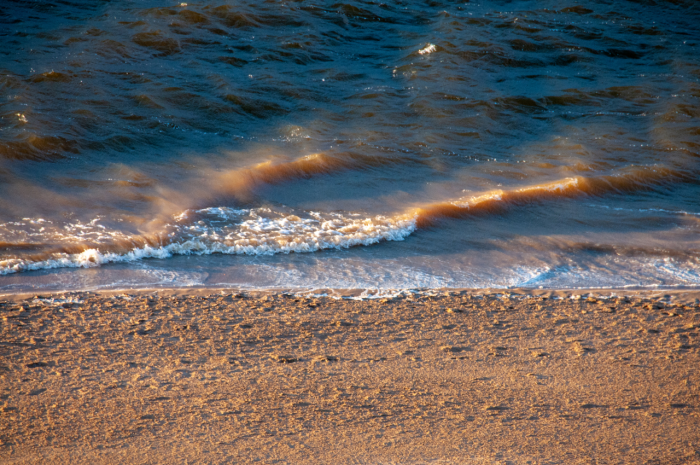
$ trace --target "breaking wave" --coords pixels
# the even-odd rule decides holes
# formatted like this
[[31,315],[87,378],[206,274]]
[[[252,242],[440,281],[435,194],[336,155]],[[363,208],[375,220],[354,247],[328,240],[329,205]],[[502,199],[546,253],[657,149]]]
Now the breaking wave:
[[[555,199],[602,195],[654,188],[655,184],[677,180],[685,177],[683,173],[664,168],[632,168],[614,175],[594,177],[573,177],[507,190],[495,190],[435,203],[412,206],[395,215],[367,217],[353,213],[342,214],[313,212],[277,211],[267,208],[239,209],[220,207],[188,209],[175,215],[162,231],[148,235],[126,235],[116,231],[108,231],[96,221],[64,229],[79,231],[79,235],[62,235],[63,241],[73,239],[74,243],[47,250],[34,250],[29,242],[6,243],[4,247],[11,255],[0,261],[0,275],[33,270],[69,267],[93,267],[109,263],[130,262],[148,258],[166,258],[176,255],[238,254],[265,255],[280,253],[306,253],[324,250],[373,245],[383,241],[402,241],[417,229],[433,226],[439,218],[454,218],[498,212],[506,208]],[[222,179],[234,179],[236,187],[249,189],[257,183],[327,172],[338,167],[323,156],[318,155],[276,165],[265,164],[224,174]],[[93,233],[104,240],[84,241]],[[42,225],[42,220],[33,222]]]
[[[305,252],[314,252],[319,250],[348,248],[353,246],[374,244],[384,240],[402,240],[415,230],[415,220],[409,217],[389,218],[379,216],[372,218],[351,218],[336,214],[309,213],[305,218],[295,215],[282,215],[267,209],[236,210],[222,207],[183,212],[175,218],[180,225],[174,225],[174,237],[132,238],[102,250],[98,248],[88,248],[78,253],[49,253],[40,258],[13,258],[0,260],[0,275],[33,270],[70,267],[93,267],[109,263],[130,262],[146,258],[166,258],[176,255],[204,255],[217,253],[228,254],[267,255],[278,253]],[[199,218],[207,216],[211,221],[186,222],[190,215]],[[136,242],[147,242],[140,246],[127,250],[117,251],[121,247],[128,247]],[[230,223],[210,219],[213,217],[234,220]]]

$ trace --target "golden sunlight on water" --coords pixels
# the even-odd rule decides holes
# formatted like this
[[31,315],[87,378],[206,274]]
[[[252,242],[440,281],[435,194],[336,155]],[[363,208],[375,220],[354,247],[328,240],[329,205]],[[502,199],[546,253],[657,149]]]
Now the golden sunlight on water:
[[511,2],[506,12],[487,4],[408,3],[404,5],[357,3],[336,4],[202,3],[167,6],[149,1],[136,5],[119,1],[86,5],[13,3],[3,7],[0,22],[7,47],[0,52],[0,118],[0,289],[30,289],[54,286],[170,285],[170,279],[207,285],[283,286],[289,284],[356,286],[455,286],[692,287],[700,285],[699,197],[698,61],[695,12],[676,4],[634,6],[598,1],[576,9],[552,3]]

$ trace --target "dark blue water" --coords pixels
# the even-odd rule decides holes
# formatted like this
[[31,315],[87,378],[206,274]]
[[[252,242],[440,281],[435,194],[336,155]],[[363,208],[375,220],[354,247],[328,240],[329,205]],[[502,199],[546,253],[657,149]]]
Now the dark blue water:
[[0,6],[0,250],[0,290],[167,286],[327,287],[697,287],[700,283],[700,5],[695,1],[487,2],[174,2],[122,1],[102,2],[48,2],[4,1]]

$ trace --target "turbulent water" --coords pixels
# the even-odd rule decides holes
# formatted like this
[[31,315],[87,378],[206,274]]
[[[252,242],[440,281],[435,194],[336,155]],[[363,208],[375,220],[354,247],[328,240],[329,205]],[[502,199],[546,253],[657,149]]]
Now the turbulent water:
[[536,287],[553,288],[700,287],[700,4],[693,0],[522,1],[466,2],[405,0],[396,2],[234,1],[170,3],[151,1],[4,1],[0,10],[0,291],[171,286],[299,287],[310,288]]

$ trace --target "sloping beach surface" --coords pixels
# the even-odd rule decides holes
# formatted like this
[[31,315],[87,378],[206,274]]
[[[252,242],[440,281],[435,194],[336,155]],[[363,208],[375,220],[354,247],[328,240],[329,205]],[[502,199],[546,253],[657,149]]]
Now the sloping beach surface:
[[299,293],[248,293],[172,290],[161,292],[13,296],[0,302],[0,460],[4,463],[174,463],[411,464],[424,463],[485,464],[700,464],[700,306],[697,293],[633,293],[511,292],[435,291],[369,299],[349,291],[335,298]]

